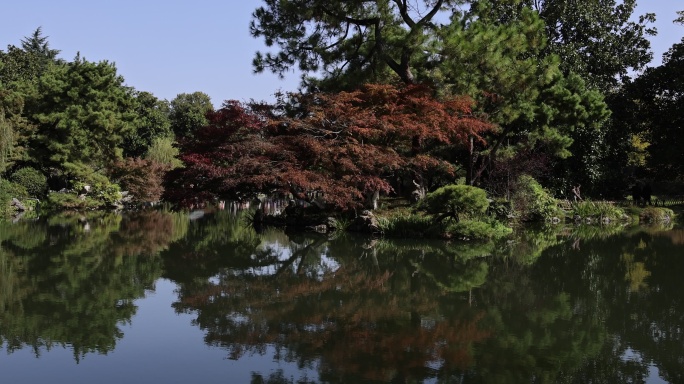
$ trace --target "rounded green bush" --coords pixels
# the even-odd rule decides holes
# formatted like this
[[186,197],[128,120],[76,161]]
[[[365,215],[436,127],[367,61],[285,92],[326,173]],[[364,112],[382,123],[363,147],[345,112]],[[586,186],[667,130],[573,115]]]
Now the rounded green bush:
[[12,174],[10,178],[13,182],[24,187],[30,196],[40,197],[44,196],[47,190],[47,178],[39,171],[31,167],[23,167]]
[[563,215],[558,206],[557,200],[534,179],[528,175],[521,175],[517,181],[517,188],[512,198],[513,207],[517,216],[523,221],[530,221],[547,220],[555,216],[561,216]]
[[456,221],[466,218],[480,217],[485,214],[489,206],[489,201],[484,190],[473,186],[465,185],[447,185],[427,194],[425,198],[421,201],[420,206],[426,213],[437,216],[439,222],[443,219],[452,219]]

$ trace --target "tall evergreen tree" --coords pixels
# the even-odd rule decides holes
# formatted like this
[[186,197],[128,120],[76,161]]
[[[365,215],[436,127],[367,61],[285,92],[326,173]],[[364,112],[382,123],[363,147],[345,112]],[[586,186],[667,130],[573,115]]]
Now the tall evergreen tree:
[[[295,66],[309,76],[315,73],[322,75],[326,87],[351,89],[366,82],[387,82],[388,78],[394,77],[409,85],[416,82],[416,60],[425,55],[424,48],[430,39],[431,33],[439,27],[434,20],[440,12],[455,9],[464,0],[429,0],[414,2],[403,0],[363,0],[341,1],[309,0],[265,0],[266,5],[257,9],[253,14],[250,30],[254,37],[263,37],[267,46],[278,45],[279,52],[257,52],[253,63],[256,72],[269,71],[281,75]],[[308,79],[318,86],[316,81]]]
[[654,14],[640,15],[637,22],[633,20],[637,0],[588,0],[584,1],[568,0],[473,0],[473,10],[481,3],[491,4],[489,17],[505,23],[513,19],[521,19],[526,9],[532,9],[538,12],[540,17],[544,21],[548,45],[545,49],[545,54],[555,53],[562,59],[560,67],[565,74],[575,73],[581,76],[589,86],[605,91],[613,90],[633,71],[643,69],[652,59],[648,37],[656,34],[656,30],[648,25],[656,20]]
[[92,176],[103,173],[107,166],[122,157],[122,144],[124,135],[133,129],[133,103],[130,90],[123,86],[123,78],[118,75],[114,65],[105,61],[97,63],[89,62],[79,56],[66,65],[54,66],[38,80],[27,103],[27,111],[31,119],[37,126],[37,131],[31,142],[31,154],[44,170],[67,181],[74,180],[86,181]]
[[[630,72],[641,69],[651,60],[650,44],[646,37],[655,34],[655,29],[648,27],[655,19],[655,14],[641,15],[637,21],[633,21],[636,0],[575,1],[571,0],[475,0],[470,11],[487,9],[484,17],[497,22],[504,23],[523,19],[526,12],[531,9],[537,12],[545,25],[545,34],[548,44],[536,54],[544,56],[555,54],[560,58],[559,67],[565,77],[579,76],[587,87],[598,90],[611,100],[616,100],[620,85],[626,82]],[[553,161],[552,183],[557,193],[567,193],[573,185],[583,184],[585,192],[597,195],[614,194],[611,187],[619,185],[612,178],[616,165],[616,156],[625,150],[620,140],[615,141],[610,138],[621,137],[624,129],[619,122],[606,119],[607,115],[600,119],[594,119],[591,130],[584,126],[575,126],[569,136],[572,143],[567,149],[573,156]],[[623,104],[618,102],[610,104],[615,113],[622,108]],[[625,163],[617,160],[620,167]]]
[[529,156],[531,152],[544,156],[566,158],[571,155],[569,150],[574,132],[580,128],[594,130],[607,116],[603,100],[599,93],[588,90],[583,79],[573,75],[563,75],[558,56],[544,53],[547,46],[543,23],[536,12],[528,8],[522,9],[516,17],[504,20],[491,17],[493,5],[487,2],[480,2],[473,5],[466,15],[453,14],[450,24],[444,26],[433,43],[435,53],[425,65],[440,89],[448,89],[451,93],[468,94],[478,100],[479,110],[499,125],[499,129],[486,137],[486,146],[476,143],[469,156],[463,156],[462,160],[473,165],[472,182],[495,171],[496,163],[515,161],[522,154]]
[[29,53],[35,54],[49,60],[56,60],[57,55],[62,51],[50,48],[48,37],[50,36],[43,36],[42,31],[42,27],[38,27],[33,33],[32,35],[25,37],[21,40],[22,49]]

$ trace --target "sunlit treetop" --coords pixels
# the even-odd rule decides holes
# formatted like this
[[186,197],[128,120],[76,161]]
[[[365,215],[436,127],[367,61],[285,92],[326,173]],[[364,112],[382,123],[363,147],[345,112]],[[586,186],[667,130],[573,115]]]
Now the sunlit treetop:
[[251,34],[255,37],[262,37],[267,46],[278,46],[279,52],[257,52],[253,62],[256,73],[269,70],[282,76],[289,70],[296,68],[306,73],[319,73],[325,78],[336,78],[343,83],[354,82],[361,84],[378,79],[386,79],[391,75],[408,84],[415,82],[414,64],[417,55],[423,55],[423,45],[428,41],[430,34],[425,32],[439,28],[434,20],[440,12],[455,10],[466,1],[460,0],[428,0],[418,1],[396,0],[363,0],[341,1],[313,0],[292,0],[288,1],[266,0],[266,5],[255,10],[250,27]]

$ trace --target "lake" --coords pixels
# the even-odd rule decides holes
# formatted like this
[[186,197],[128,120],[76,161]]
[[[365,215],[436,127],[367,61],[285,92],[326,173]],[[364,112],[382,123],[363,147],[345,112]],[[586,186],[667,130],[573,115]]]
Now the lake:
[[107,213],[68,214],[32,221],[0,224],[0,373],[2,383],[485,383],[684,383],[684,230],[677,227],[557,226],[519,231],[510,239],[495,243],[464,244],[439,241],[375,239],[347,234],[331,236],[285,232],[271,228],[258,233],[245,225],[245,214],[221,211],[186,214],[155,211],[119,215]]

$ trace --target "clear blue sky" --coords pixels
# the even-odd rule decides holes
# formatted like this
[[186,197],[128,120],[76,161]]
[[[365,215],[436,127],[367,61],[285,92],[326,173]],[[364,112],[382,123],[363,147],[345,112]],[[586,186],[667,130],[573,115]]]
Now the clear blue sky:
[[[201,91],[210,95],[214,104],[218,106],[223,100],[271,100],[276,90],[295,91],[300,77],[294,73],[281,80],[269,73],[253,74],[251,64],[254,52],[264,48],[261,40],[253,39],[249,34],[248,27],[252,11],[262,3],[258,0],[119,0],[114,1],[94,0],[6,0],[0,7],[2,14],[0,25],[0,49],[4,50],[8,44],[20,45],[21,38],[31,34],[37,26],[42,26],[44,35],[48,36],[52,48],[61,50],[60,58],[71,60],[79,50],[82,56],[91,61],[109,60],[116,63],[119,72],[125,79],[127,84],[139,90],[151,92],[160,98],[171,100],[178,94]],[[659,35],[651,40],[655,65],[660,64],[661,54],[684,36],[684,27],[672,23],[678,10],[684,10],[684,0],[640,0],[636,14],[652,12],[657,14]]]

